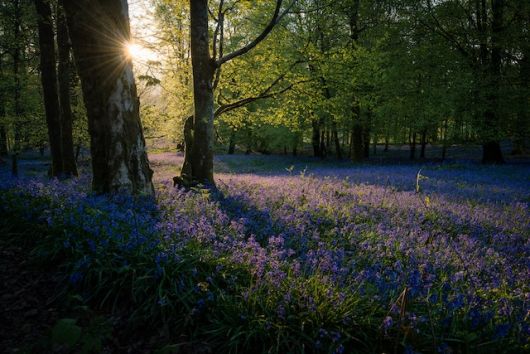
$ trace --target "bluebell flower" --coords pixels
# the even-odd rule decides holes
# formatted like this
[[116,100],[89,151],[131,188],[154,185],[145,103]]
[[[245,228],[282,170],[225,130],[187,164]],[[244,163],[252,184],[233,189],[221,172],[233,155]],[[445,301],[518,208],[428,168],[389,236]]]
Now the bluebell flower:
[[392,317],[388,316],[386,316],[383,321],[382,326],[385,331],[386,331],[392,327],[393,325],[393,321]]

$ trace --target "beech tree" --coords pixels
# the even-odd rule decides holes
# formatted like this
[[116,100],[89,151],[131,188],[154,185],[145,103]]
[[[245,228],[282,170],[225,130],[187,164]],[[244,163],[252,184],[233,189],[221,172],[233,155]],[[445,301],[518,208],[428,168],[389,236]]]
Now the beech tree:
[[62,146],[61,145],[61,128],[59,100],[57,86],[56,58],[55,51],[54,33],[51,7],[49,1],[45,0],[35,0],[35,5],[37,13],[38,32],[40,52],[40,67],[44,101],[46,119],[52,160],[51,172],[51,176],[59,176],[63,174]]
[[218,81],[222,65],[248,52],[265,39],[279,21],[288,10],[280,13],[283,0],[277,0],[272,18],[262,32],[246,45],[226,55],[223,52],[224,15],[223,8],[224,1],[220,0],[217,22],[217,27],[214,33],[212,51],[213,55],[210,55],[210,48],[208,18],[208,0],[190,0],[191,34],[191,51],[193,74],[194,113],[193,120],[193,142],[191,148],[191,176],[181,175],[186,183],[195,182],[214,184],[213,171],[214,125],[214,89]]
[[149,165],[139,113],[139,104],[131,60],[126,54],[125,47],[130,39],[130,30],[127,1],[117,0],[62,0],[77,68],[81,81],[84,100],[88,118],[91,147],[93,178],[92,188],[95,192],[102,193],[119,191],[131,193],[153,195],[152,172]]
[[60,107],[61,133],[61,145],[63,165],[63,170],[64,174],[77,176],[78,175],[74,151],[72,122],[73,118],[70,96],[71,80],[71,75],[70,44],[66,22],[63,9],[59,6],[57,10],[57,32],[56,37],[57,41],[58,61],[57,71],[58,73],[58,92]]

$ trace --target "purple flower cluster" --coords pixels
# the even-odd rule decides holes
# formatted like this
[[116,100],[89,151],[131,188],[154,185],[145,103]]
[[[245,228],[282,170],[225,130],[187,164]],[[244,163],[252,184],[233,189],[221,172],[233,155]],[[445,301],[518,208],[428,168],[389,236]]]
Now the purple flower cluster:
[[[477,331],[484,342],[511,337],[524,344],[529,337],[530,285],[530,184],[524,167],[511,173],[508,168],[441,169],[433,167],[422,170],[421,190],[415,188],[418,172],[415,166],[365,167],[330,169],[320,168],[301,176],[286,174],[271,175],[219,174],[217,191],[201,190],[184,191],[162,182],[158,187],[157,202],[124,196],[100,197],[86,193],[86,181],[62,183],[33,180],[3,180],[0,189],[12,193],[0,196],[0,208],[8,209],[21,202],[29,217],[45,218],[48,223],[67,230],[64,242],[66,248],[83,247],[83,253],[70,278],[75,283],[81,281],[84,271],[102,248],[114,247],[118,255],[133,252],[153,253],[153,270],[158,275],[192,243],[207,251],[217,265],[208,279],[224,275],[226,287],[232,287],[246,304],[260,303],[274,314],[266,323],[270,328],[272,321],[287,322],[290,313],[303,314],[315,322],[324,313],[340,313],[334,321],[343,325],[342,329],[322,329],[315,337],[315,348],[327,343],[341,353],[344,342],[355,314],[354,303],[369,307],[383,336],[412,331],[446,345],[443,338],[452,338],[467,331]],[[195,317],[214,299],[209,280],[202,280],[196,292],[205,295],[193,307]],[[247,284],[237,283],[236,277],[225,274],[225,266],[246,269],[250,278]],[[162,307],[168,301],[164,298],[158,302]],[[46,203],[34,203],[44,198]]]

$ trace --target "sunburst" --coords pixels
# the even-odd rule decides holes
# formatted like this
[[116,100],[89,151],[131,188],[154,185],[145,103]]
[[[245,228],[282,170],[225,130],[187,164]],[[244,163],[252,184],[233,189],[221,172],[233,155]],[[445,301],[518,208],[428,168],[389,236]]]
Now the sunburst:
[[125,45],[125,51],[127,56],[134,61],[141,62],[155,61],[159,58],[156,53],[150,49],[143,46],[135,42],[127,42]]

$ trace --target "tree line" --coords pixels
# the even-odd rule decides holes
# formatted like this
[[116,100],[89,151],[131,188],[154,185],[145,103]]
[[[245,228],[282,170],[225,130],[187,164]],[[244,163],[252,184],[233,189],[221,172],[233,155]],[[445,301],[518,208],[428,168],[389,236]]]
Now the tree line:
[[[49,145],[52,157],[50,175],[61,177],[77,176],[76,157],[82,144],[90,144],[94,191],[102,193],[120,190],[132,193],[153,194],[152,175],[147,156],[144,130],[150,135],[170,136],[176,144],[185,145],[185,160],[179,182],[187,185],[197,183],[213,184],[213,158],[216,147],[223,145],[230,154],[238,147],[250,151],[289,150],[296,155],[308,142],[314,155],[323,158],[330,155],[362,162],[377,144],[409,143],[411,158],[424,156],[427,143],[442,145],[444,154],[448,144],[481,143],[484,163],[504,163],[500,140],[513,139],[513,153],[526,153],[529,131],[528,102],[530,5],[526,1],[504,0],[381,0],[310,0],[253,2],[216,0],[150,0],[158,28],[156,46],[165,53],[159,60],[147,63],[148,72],[135,78],[131,60],[124,47],[132,38],[126,2],[119,0],[0,0],[0,154]],[[138,85],[147,91],[154,103],[140,105]]]
[[[528,104],[528,40],[529,6],[527,2],[502,0],[449,0],[445,1],[369,0],[300,0],[295,2],[266,40],[250,52],[223,67],[222,73],[217,73],[214,88],[215,141],[233,153],[235,146],[247,151],[291,151],[295,154],[308,142],[315,156],[325,157],[330,155],[361,161],[371,154],[375,144],[409,143],[411,158],[425,157],[427,143],[440,145],[442,159],[448,146],[454,144],[482,144],[484,163],[501,163],[505,160],[500,147],[501,140],[513,140],[513,153],[525,153],[529,133]],[[191,71],[193,54],[188,41],[191,14],[186,10],[185,1],[154,1],[162,46],[167,45],[168,60],[160,64],[160,79],[165,103],[154,109],[153,122],[159,117],[175,126],[182,127],[193,106],[182,101],[182,97],[194,97],[190,77],[186,73]],[[224,34],[221,41],[212,41],[218,48],[210,48],[211,53],[238,48],[264,28],[274,8],[274,1],[251,5],[219,1],[210,3],[210,35]],[[174,133],[161,125],[153,124],[147,129],[158,130],[157,135]],[[183,138],[176,130],[176,141]]]

